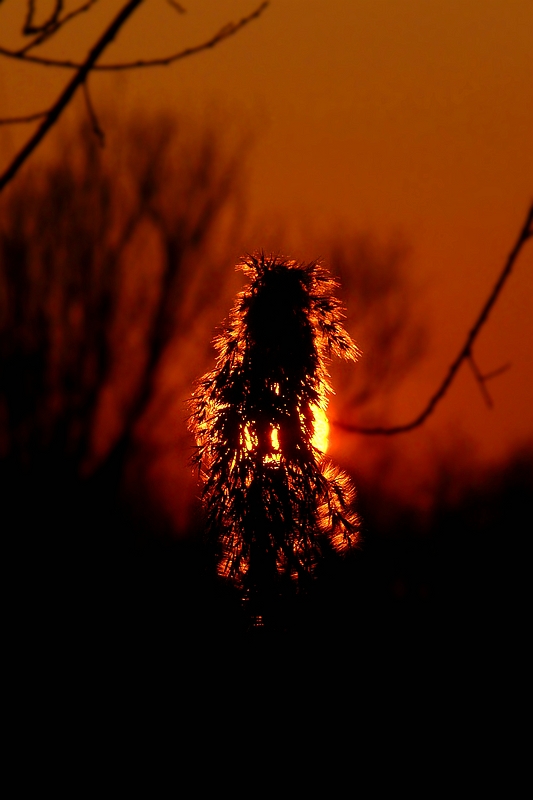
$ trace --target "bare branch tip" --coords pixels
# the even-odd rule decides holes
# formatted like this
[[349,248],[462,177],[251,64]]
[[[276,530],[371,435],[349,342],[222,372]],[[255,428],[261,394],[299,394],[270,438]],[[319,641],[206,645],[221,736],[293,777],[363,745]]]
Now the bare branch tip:
[[100,126],[92,101],[90,95],[87,80],[83,84],[83,91],[87,109],[92,129],[98,140],[100,147],[105,147],[105,136],[104,132]]
[[441,384],[429,400],[424,409],[416,418],[409,423],[392,427],[367,427],[336,421],[331,423],[347,432],[369,435],[392,435],[410,431],[423,424],[446,394],[463,362],[468,359],[481,391],[488,406],[492,408],[493,404],[485,385],[489,379],[506,371],[510,365],[506,365],[486,375],[480,373],[472,357],[472,347],[481,329],[486,323],[490,313],[512,271],[514,264],[527,240],[533,236],[533,203],[526,216],[526,220],[517,237],[510,254],[505,263],[494,286],[491,291],[466,339],[465,343],[449,368]]

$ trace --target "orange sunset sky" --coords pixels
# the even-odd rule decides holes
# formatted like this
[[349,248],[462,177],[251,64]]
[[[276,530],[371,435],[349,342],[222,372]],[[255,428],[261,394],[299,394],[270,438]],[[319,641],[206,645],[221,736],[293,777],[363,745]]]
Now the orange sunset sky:
[[[273,0],[262,15],[233,37],[213,49],[167,67],[91,77],[94,105],[109,103],[146,113],[163,108],[231,121],[227,127],[253,136],[247,182],[248,216],[257,232],[256,248],[272,246],[280,232],[295,257],[316,258],[307,231],[325,236],[338,230],[368,234],[384,244],[397,235],[410,246],[409,267],[432,335],[426,356],[395,393],[394,422],[407,422],[422,409],[461,347],[516,238],[533,197],[533,2],[527,0]],[[487,373],[511,361],[512,367],[489,385],[495,408],[488,410],[468,368],[464,365],[450,392],[423,429],[409,435],[411,446],[467,439],[478,457],[486,461],[502,457],[514,446],[533,440],[533,245],[526,246],[475,348],[476,362]],[[178,13],[164,0],[145,0],[100,60],[111,61],[165,55],[201,41],[254,10],[256,0],[184,0],[185,14]],[[67,70],[43,69],[0,59],[0,116],[16,116],[49,107],[71,75]],[[103,0],[42,52],[58,57],[82,58],[124,2]],[[0,5],[0,45],[16,47],[25,7],[23,0],[5,0]],[[2,169],[32,130],[28,125],[2,130]],[[363,446],[357,436],[342,442],[344,450]]]

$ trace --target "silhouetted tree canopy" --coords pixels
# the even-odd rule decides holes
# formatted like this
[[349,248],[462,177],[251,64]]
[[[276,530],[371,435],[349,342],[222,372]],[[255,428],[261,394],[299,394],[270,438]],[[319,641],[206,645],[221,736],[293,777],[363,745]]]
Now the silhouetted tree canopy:
[[170,353],[184,337],[190,337],[195,323],[224,281],[224,252],[231,229],[240,163],[210,130],[199,131],[182,121],[160,118],[116,124],[117,133],[102,150],[87,123],[63,141],[63,147],[49,162],[31,164],[1,198],[0,250],[0,493],[6,506],[20,507],[17,524],[30,531],[34,525],[20,523],[24,515],[45,514],[42,502],[22,503],[23,496],[39,496],[55,517],[63,507],[74,536],[83,519],[74,520],[75,486],[89,490],[95,507],[100,485],[116,499],[126,464],[136,446],[139,425],[156,399],[164,405],[165,397],[181,379],[180,369],[174,371],[172,388],[160,381]]

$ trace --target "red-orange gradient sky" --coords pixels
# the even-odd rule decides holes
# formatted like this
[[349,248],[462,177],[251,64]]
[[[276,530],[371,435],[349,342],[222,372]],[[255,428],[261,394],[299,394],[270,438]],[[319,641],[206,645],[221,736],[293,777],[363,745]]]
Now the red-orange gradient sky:
[[[423,287],[422,303],[431,323],[431,343],[426,357],[396,394],[396,422],[404,422],[419,412],[457,354],[516,237],[533,195],[533,2],[525,0],[273,0],[261,18],[218,47],[169,67],[91,78],[94,103],[107,102],[148,112],[161,107],[208,116],[212,108],[253,135],[248,188],[250,219],[262,221],[255,247],[269,246],[280,229],[296,255],[313,256],[302,230],[327,235],[328,230],[369,233],[384,243],[398,234],[411,246],[410,267],[414,281]],[[477,363],[486,373],[510,361],[513,367],[490,385],[495,408],[488,410],[468,368],[463,367],[447,398],[412,442],[468,437],[483,459],[500,458],[514,445],[533,440],[533,244],[528,243],[475,349]],[[101,61],[162,56],[199,41],[253,10],[255,0],[190,0],[181,15],[163,0],[147,0],[131,18]],[[46,107],[55,99],[70,73],[0,61],[0,115],[20,115]],[[107,0],[85,15],[46,52],[58,56],[83,56],[123,2]],[[0,41],[7,46],[15,44],[25,4],[22,0],[5,0],[0,7]],[[30,128],[11,131],[1,156],[4,162]],[[363,446],[354,436],[353,449]]]

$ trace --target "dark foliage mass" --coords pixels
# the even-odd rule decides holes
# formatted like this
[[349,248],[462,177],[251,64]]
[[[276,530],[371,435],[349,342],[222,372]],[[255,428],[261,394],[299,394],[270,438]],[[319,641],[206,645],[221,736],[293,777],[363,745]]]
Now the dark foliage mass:
[[[148,126],[137,122],[121,129],[122,143],[102,150],[88,126],[64,143],[62,153],[46,166],[25,172],[2,200],[0,240],[0,466],[5,476],[36,469],[44,480],[60,466],[65,474],[90,475],[121,454],[157,391],[156,380],[169,347],[205,305],[209,293],[201,283],[206,250],[235,185],[235,162],[221,157],[218,146],[210,133],[193,142],[168,117]],[[211,272],[212,287],[217,285],[217,272]]]
[[216,339],[218,357],[215,369],[201,379],[193,396],[191,426],[199,442],[195,461],[200,465],[204,481],[203,496],[209,529],[221,544],[219,572],[251,591],[279,581],[278,574],[302,582],[312,572],[326,540],[337,551],[349,550],[358,540],[358,520],[353,508],[353,488],[347,476],[334,466],[313,443],[316,409],[326,410],[329,387],[327,363],[334,356],[355,360],[358,351],[342,325],[342,305],[333,293],[337,286],[324,267],[315,262],[303,265],[278,257],[266,257],[262,254],[245,259],[240,266],[251,282],[239,295],[223,331]]

